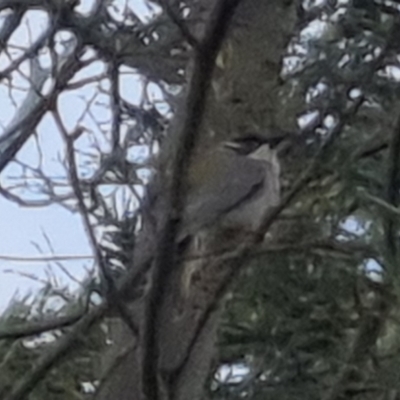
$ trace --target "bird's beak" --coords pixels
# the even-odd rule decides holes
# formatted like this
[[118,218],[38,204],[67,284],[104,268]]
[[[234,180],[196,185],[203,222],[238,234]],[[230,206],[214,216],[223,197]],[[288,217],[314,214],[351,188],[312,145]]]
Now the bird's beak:
[[221,143],[223,147],[235,150],[241,149],[241,145],[238,143],[231,141],[226,141]]
[[250,154],[249,155],[250,158],[258,160],[267,161],[271,161],[275,154],[274,150],[270,148],[269,144],[263,144],[256,150]]

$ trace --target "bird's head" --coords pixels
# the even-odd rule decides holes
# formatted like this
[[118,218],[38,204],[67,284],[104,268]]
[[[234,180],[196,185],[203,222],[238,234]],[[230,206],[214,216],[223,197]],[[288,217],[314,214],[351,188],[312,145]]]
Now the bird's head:
[[287,136],[281,135],[270,136],[266,136],[259,134],[252,133],[246,135],[235,138],[231,141],[223,142],[223,147],[233,151],[240,155],[248,156],[254,159],[268,159],[271,152],[275,153],[278,149],[279,145],[283,142],[288,139]]

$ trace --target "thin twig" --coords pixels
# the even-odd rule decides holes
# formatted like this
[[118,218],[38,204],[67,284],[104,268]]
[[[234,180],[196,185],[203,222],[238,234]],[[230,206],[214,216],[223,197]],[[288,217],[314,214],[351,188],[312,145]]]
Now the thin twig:
[[93,255],[53,255],[45,256],[47,255],[35,256],[16,256],[0,254],[0,260],[16,262],[27,263],[32,263],[39,262],[41,263],[51,261],[59,261],[80,260],[91,260],[95,259]]
[[115,287],[114,281],[107,266],[96,239],[95,233],[89,218],[89,214],[84,201],[84,196],[81,190],[74,153],[74,142],[68,134],[63,124],[59,112],[55,111],[53,113],[57,127],[58,127],[65,141],[67,149],[66,149],[68,165],[68,171],[72,187],[77,200],[78,206],[93,252],[96,262],[99,267],[106,285],[107,291],[106,296],[109,303],[116,307],[122,318],[135,337],[138,335],[138,328],[133,320]]
[[[338,254],[344,256],[348,256],[352,258],[378,258],[379,254],[376,250],[369,246],[361,243],[342,242],[327,239],[329,240],[318,240],[300,243],[281,243],[262,245],[258,246],[248,255],[250,258],[265,255],[279,253],[309,253]],[[205,260],[209,259],[213,262],[220,262],[234,259],[238,257],[238,249],[233,251],[229,251],[195,254],[184,257],[183,261]]]

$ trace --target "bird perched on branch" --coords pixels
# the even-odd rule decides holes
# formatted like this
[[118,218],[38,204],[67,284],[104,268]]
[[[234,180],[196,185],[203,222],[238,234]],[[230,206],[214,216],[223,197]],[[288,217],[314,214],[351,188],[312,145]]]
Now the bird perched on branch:
[[256,230],[262,216],[267,208],[278,205],[280,194],[280,168],[277,151],[286,136],[277,136],[269,137],[256,134],[249,134],[221,144],[218,148],[204,155],[196,157],[191,165],[188,177],[187,203],[183,213],[181,238],[185,238],[212,226],[217,226],[221,229],[251,231]]
[[176,371],[184,361],[193,336],[198,328],[202,315],[215,300],[225,279],[229,276],[231,263],[203,256],[221,251],[230,250],[240,242],[244,235],[256,231],[262,221],[262,217],[268,208],[278,205],[280,198],[280,168],[277,153],[283,145],[284,136],[267,137],[255,134],[251,134],[222,143],[212,151],[194,156],[188,173],[186,205],[182,212],[181,230],[178,236],[178,253],[181,258],[178,268],[174,269],[165,285],[167,287],[159,329],[164,340],[160,343],[160,366],[163,371]]

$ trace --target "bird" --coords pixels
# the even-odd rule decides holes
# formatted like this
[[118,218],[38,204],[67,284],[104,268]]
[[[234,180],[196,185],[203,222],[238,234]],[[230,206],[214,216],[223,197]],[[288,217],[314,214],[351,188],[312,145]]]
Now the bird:
[[181,232],[179,236],[182,239],[195,235],[216,225],[220,230],[231,230],[252,231],[256,230],[266,209],[278,205],[280,197],[280,167],[278,156],[279,145],[287,138],[283,135],[269,136],[254,133],[250,133],[245,135],[239,136],[230,141],[224,141],[216,148],[203,155],[198,155],[193,161],[188,172],[186,204],[182,214]]
[[[256,133],[248,133],[220,143],[217,147],[203,153],[196,154],[192,160],[187,175],[185,204],[182,210],[180,225],[176,239],[176,255],[183,261],[176,272],[181,275],[181,283],[175,291],[175,302],[177,310],[190,291],[194,281],[199,286],[209,287],[210,274],[206,272],[205,265],[210,263],[207,258],[203,259],[203,254],[211,254],[230,250],[257,231],[267,210],[279,204],[280,198],[280,166],[278,155],[289,137],[285,135],[268,136]],[[176,315],[181,315],[180,310]]]
[[285,136],[268,136],[256,133],[248,133],[220,143],[209,151],[200,152],[194,155],[187,173],[185,205],[182,209],[180,229],[176,238],[177,242],[176,254],[179,261],[171,273],[169,280],[164,282],[167,294],[162,305],[164,311],[157,331],[163,332],[162,337],[171,339],[160,343],[160,367],[166,375],[173,374],[184,361],[193,336],[198,328],[202,315],[215,300],[222,287],[221,282],[230,275],[231,264],[209,256],[229,251],[240,243],[250,233],[257,230],[262,221],[262,217],[268,208],[278,205],[280,200],[280,166],[278,158],[281,143],[285,143]]

